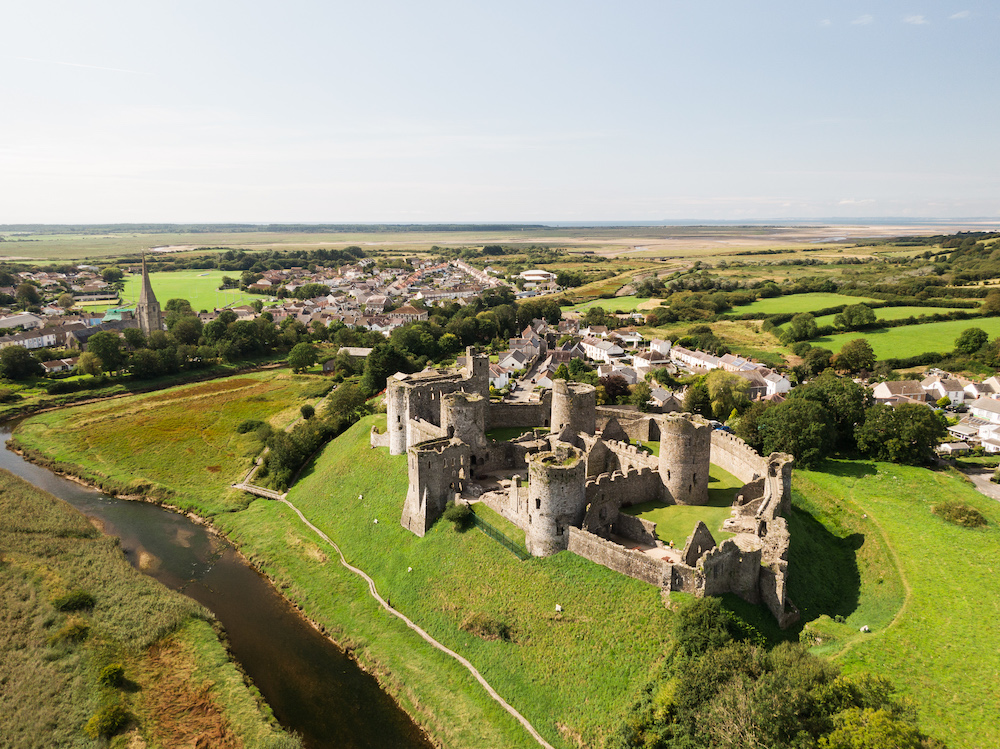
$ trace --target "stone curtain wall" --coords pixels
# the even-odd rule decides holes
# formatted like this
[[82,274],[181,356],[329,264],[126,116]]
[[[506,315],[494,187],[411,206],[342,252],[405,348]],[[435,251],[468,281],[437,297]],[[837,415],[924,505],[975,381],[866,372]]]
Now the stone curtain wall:
[[568,550],[582,557],[615,571],[660,587],[669,586],[671,578],[671,564],[629,549],[572,526],[569,530]]
[[731,434],[721,430],[713,430],[711,437],[711,462],[727,471],[745,483],[748,483],[759,477],[767,476],[767,459],[762,457],[742,440]]
[[545,398],[541,402],[517,403],[491,402],[487,410],[486,425],[486,430],[511,427],[549,427],[551,411],[550,397],[547,393]]
[[645,544],[657,544],[658,540],[656,533],[656,523],[620,512],[612,525],[612,531],[621,537]]

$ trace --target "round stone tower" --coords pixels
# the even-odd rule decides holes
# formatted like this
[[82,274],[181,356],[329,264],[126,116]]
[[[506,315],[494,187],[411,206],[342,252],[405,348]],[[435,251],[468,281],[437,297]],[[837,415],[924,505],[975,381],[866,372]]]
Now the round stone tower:
[[441,400],[441,424],[449,438],[456,438],[471,446],[478,447],[485,444],[485,431],[487,398],[479,394],[462,392],[455,392],[444,395]]
[[533,556],[547,556],[568,548],[569,526],[581,526],[586,510],[586,463],[580,450],[566,443],[557,443],[552,451],[534,454],[528,457],[528,522],[526,536],[527,549]]
[[596,430],[596,387],[583,383],[569,383],[562,379],[553,381],[550,424],[552,434],[559,434],[568,426],[572,432],[593,435]]
[[712,427],[702,416],[686,414],[668,414],[661,420],[661,434],[659,460],[659,473],[666,491],[676,504],[693,505],[702,505],[708,502],[708,490]]
[[407,453],[408,425],[409,418],[408,409],[408,400],[409,390],[401,381],[389,377],[386,395],[387,407],[387,429],[389,433],[390,455],[403,455]]

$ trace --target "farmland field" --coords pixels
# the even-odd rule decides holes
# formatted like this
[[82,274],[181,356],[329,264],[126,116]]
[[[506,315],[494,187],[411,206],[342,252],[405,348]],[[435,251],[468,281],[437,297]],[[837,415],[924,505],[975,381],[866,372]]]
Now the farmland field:
[[[237,270],[230,272],[195,270],[160,272],[150,273],[150,281],[157,299],[163,308],[170,299],[177,298],[187,299],[195,311],[210,310],[234,303],[246,304],[256,299],[264,300],[263,296],[244,293],[234,290],[218,291],[223,276],[238,278],[240,274]],[[138,300],[141,288],[141,274],[126,276],[122,299],[124,305],[134,305]]]
[[[929,307],[905,306],[872,309],[878,320],[892,320],[933,315],[959,311],[973,313],[977,311],[973,308]],[[818,326],[832,325],[836,314],[817,317],[816,322]]]
[[865,302],[881,301],[869,297],[851,296],[833,293],[819,292],[789,295],[760,299],[750,304],[734,307],[730,313],[735,315],[752,313],[775,314],[785,314],[807,312],[847,304],[857,304]]
[[946,353],[954,349],[954,342],[963,330],[973,327],[981,328],[988,333],[991,339],[1000,335],[1000,317],[927,323],[872,331],[835,334],[810,340],[811,345],[827,348],[837,353],[848,341],[858,338],[864,338],[869,341],[878,359],[911,357],[928,352]]

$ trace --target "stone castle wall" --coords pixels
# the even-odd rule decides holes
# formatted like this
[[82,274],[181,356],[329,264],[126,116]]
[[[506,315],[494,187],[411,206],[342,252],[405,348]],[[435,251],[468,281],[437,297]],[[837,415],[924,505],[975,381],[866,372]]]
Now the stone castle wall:
[[767,459],[761,456],[741,439],[730,433],[720,430],[713,430],[711,437],[711,461],[745,483],[749,483],[755,479],[767,475]]
[[568,550],[580,556],[617,572],[659,587],[666,587],[671,579],[671,564],[627,548],[575,527],[570,527],[569,532]]
[[660,545],[656,532],[656,523],[644,519],[619,512],[612,526],[612,532],[621,537],[645,544]]
[[466,445],[448,440],[437,440],[408,449],[408,467],[409,485],[401,519],[402,526],[421,537],[443,513],[448,501],[464,490],[469,479],[470,461],[470,451]]
[[486,426],[487,430],[499,428],[514,427],[548,427],[550,423],[550,395],[547,393],[545,398],[538,402],[519,403],[515,402],[492,402],[487,409]]
[[556,443],[551,451],[537,453],[528,458],[528,524],[526,530],[526,548],[533,556],[547,556],[566,549],[568,540],[568,528],[582,524],[586,508],[586,465],[581,451],[574,447],[563,443]]
[[634,410],[611,406],[598,406],[596,410],[597,426],[602,429],[604,425],[611,417],[616,418],[623,429],[631,440],[652,441],[659,441],[661,437],[660,433],[659,424],[654,416]]

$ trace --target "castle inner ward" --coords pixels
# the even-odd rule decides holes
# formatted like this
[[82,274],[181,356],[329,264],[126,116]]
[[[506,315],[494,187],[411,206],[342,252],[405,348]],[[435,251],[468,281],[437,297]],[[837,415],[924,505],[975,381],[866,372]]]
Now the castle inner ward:
[[[392,376],[387,387],[388,422],[385,434],[372,430],[371,445],[387,447],[393,455],[407,454],[409,483],[401,518],[402,526],[421,537],[443,513],[448,502],[477,498],[524,531],[528,552],[539,557],[567,550],[612,569],[670,591],[684,591],[698,596],[734,593],[752,603],[764,602],[783,628],[799,618],[786,592],[792,457],[778,452],[764,458],[736,437],[691,414],[642,414],[597,406],[594,386],[558,380],[539,402],[490,402],[488,380],[488,358],[469,349],[456,370],[433,370]],[[745,483],[734,494],[731,514],[723,529],[736,534],[718,545],[708,528],[699,521],[682,550],[670,548],[657,538],[655,523],[622,512],[621,508],[654,500],[667,504],[702,505],[709,501],[709,470],[713,462]],[[506,442],[487,439],[487,431],[514,426],[528,431]],[[629,443],[635,439],[660,441],[659,456],[653,456]]]

